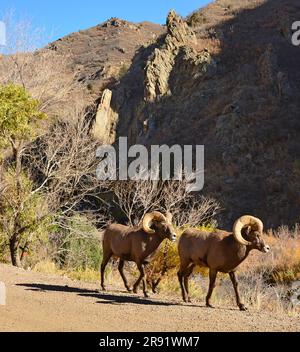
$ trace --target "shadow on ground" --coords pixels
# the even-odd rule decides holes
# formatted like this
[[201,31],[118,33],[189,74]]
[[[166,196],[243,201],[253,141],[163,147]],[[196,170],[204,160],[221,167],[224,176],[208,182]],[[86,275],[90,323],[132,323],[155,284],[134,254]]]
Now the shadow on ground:
[[[18,286],[26,287],[29,290],[34,291],[47,292],[51,291],[58,292],[75,293],[83,297],[91,297],[100,300],[95,303],[108,304],[122,304],[126,303],[144,305],[170,306],[182,305],[177,302],[168,302],[164,301],[154,300],[150,298],[145,299],[138,296],[128,295],[124,295],[121,291],[120,294],[100,293],[94,290],[80,288],[61,285],[57,285],[28,283],[18,284],[16,285]],[[199,307],[198,305],[193,307]],[[188,306],[193,306],[192,304]]]

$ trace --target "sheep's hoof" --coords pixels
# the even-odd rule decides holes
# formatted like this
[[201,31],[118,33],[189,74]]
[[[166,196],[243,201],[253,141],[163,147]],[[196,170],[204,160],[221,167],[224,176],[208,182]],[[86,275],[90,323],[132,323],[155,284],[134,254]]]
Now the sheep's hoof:
[[106,289],[103,285],[101,288],[102,291],[106,291]]
[[239,307],[240,310],[243,311],[247,311],[248,310],[246,306],[244,304],[240,304]]
[[191,298],[189,296],[187,300],[188,303],[192,303]]
[[126,287],[127,291],[130,293],[133,291],[130,287]]
[[210,308],[214,308],[215,307],[210,304],[210,303],[206,303],[206,307]]
[[138,292],[138,289],[135,287],[134,287],[132,292],[135,294],[139,293]]

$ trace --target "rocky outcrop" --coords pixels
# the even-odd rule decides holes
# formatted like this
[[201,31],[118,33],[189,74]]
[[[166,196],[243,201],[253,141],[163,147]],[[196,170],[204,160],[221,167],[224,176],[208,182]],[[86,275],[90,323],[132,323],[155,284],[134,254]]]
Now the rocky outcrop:
[[111,144],[115,141],[116,137],[116,129],[117,115],[111,108],[112,91],[108,89],[104,89],[100,103],[98,107],[95,119],[91,132],[93,136],[104,144]]
[[151,141],[152,136],[158,133],[159,126],[164,122],[163,117],[158,110],[168,98],[172,99],[182,87],[181,84],[192,77],[192,81],[198,80],[212,73],[216,68],[216,64],[207,49],[197,50],[197,45],[198,41],[194,32],[180,16],[176,15],[174,11],[170,11],[167,20],[167,33],[163,36],[155,43],[141,50],[135,57],[128,73],[120,82],[116,89],[113,89],[111,107],[118,115],[118,121],[116,135],[121,136],[128,135],[130,143],[139,143],[146,144]]
[[111,109],[117,113],[116,136],[128,136],[130,144],[140,143],[149,146],[155,144],[205,144],[205,184],[203,192],[218,199],[226,210],[219,220],[222,226],[232,224],[233,220],[244,213],[251,213],[263,219],[267,227],[299,221],[300,205],[299,166],[300,144],[300,125],[298,117],[300,108],[300,96],[299,47],[294,47],[289,41],[290,35],[282,35],[282,23],[292,23],[299,8],[296,0],[283,0],[287,7],[280,1],[261,1],[255,5],[249,2],[249,6],[235,2],[230,6],[223,6],[223,0],[218,0],[202,10],[195,27],[188,27],[184,21],[172,11],[167,18],[167,33],[147,47],[141,48],[134,58],[131,66],[116,88],[112,89]]
[[153,102],[163,96],[171,94],[169,83],[169,79],[175,63],[175,59],[177,56],[181,47],[196,44],[197,40],[195,33],[190,29],[185,21],[172,10],[167,17],[167,28],[168,32],[162,44],[159,48],[155,48],[153,53],[146,64],[145,71],[145,100],[149,102]]

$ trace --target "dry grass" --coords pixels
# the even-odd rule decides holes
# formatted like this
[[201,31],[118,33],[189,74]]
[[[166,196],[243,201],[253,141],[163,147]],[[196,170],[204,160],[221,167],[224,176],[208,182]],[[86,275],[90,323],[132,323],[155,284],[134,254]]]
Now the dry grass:
[[253,251],[247,260],[242,264],[241,268],[243,272],[248,272],[252,271],[263,272],[264,278],[269,284],[280,283],[288,283],[300,279],[300,234],[298,225],[291,231],[286,227],[282,227],[275,231],[269,231],[265,237],[265,241],[271,246],[272,251],[267,255],[263,255],[257,251]]
[[[276,231],[270,231],[265,236],[265,240],[271,246],[272,250],[269,254],[263,254],[258,251],[252,251],[247,259],[241,266],[238,272],[239,288],[241,296],[246,305],[255,310],[262,310],[280,314],[300,315],[300,305],[293,307],[289,295],[292,282],[300,279],[300,233],[297,225],[294,230],[290,231],[285,227],[280,228]],[[170,244],[167,253],[167,272],[163,277],[158,287],[158,291],[166,295],[181,297],[181,293],[177,278],[177,273],[179,262],[176,244]],[[91,269],[81,270],[60,270],[51,262],[44,261],[36,265],[33,270],[47,273],[63,275],[76,280],[99,282],[99,272]],[[235,298],[233,288],[228,275],[219,274],[213,297],[213,302],[216,306],[235,307]],[[197,268],[191,278],[190,285],[191,298],[198,302],[204,302],[208,286],[208,268]],[[117,270],[117,264],[113,263],[107,266],[106,277],[107,285],[123,287],[123,283]],[[163,243],[154,259],[150,269],[153,279],[157,279],[165,261],[163,253],[165,248]],[[138,275],[134,264],[127,264],[125,271],[130,283],[134,282]]]
[[[238,272],[239,284],[239,289],[245,303],[254,310],[265,310],[278,313],[285,313],[291,315],[300,314],[300,305],[293,306],[289,297],[291,290],[291,283],[300,279],[300,234],[298,225],[297,224],[291,232],[287,227],[282,227],[275,231],[269,231],[265,237],[266,242],[271,246],[272,250],[269,254],[263,254],[258,251],[252,251],[246,261],[242,264]],[[228,275],[223,274],[219,274],[216,288],[214,292],[213,302],[217,305],[229,306],[235,306],[235,298],[233,288]],[[202,268],[195,271],[190,281],[190,287],[191,297],[197,300],[204,302],[208,287],[207,268]],[[176,253],[171,252],[172,260],[172,264],[170,270],[160,283],[159,290],[163,292],[176,292],[180,295],[176,274],[176,264],[177,260]]]
[[[38,272],[56,275],[64,276],[69,278],[73,280],[75,280],[87,282],[99,282],[100,278],[99,273],[99,271],[90,268],[84,269],[77,269],[79,270],[71,269],[59,269],[55,263],[51,261],[47,260],[38,263],[33,267],[33,271]],[[111,273],[111,269],[107,269],[107,276],[109,277]]]

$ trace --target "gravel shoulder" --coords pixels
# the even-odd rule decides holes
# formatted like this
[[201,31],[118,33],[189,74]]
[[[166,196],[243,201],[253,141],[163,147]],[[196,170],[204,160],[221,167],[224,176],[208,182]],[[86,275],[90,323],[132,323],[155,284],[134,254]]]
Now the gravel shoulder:
[[101,293],[97,292],[97,285],[71,280],[64,277],[27,271],[0,264],[0,280],[6,284],[7,298],[6,306],[0,306],[0,331],[16,331],[20,332],[37,331],[67,332],[76,331],[118,332],[129,331],[151,331],[156,332],[179,331],[204,332],[209,331],[300,331],[300,318],[283,315],[276,315],[254,311],[241,312],[234,307],[220,307],[213,309],[208,309],[199,303],[183,304],[179,298],[156,295],[144,300],[141,293],[137,295],[126,293],[120,288],[108,288],[109,292]]

